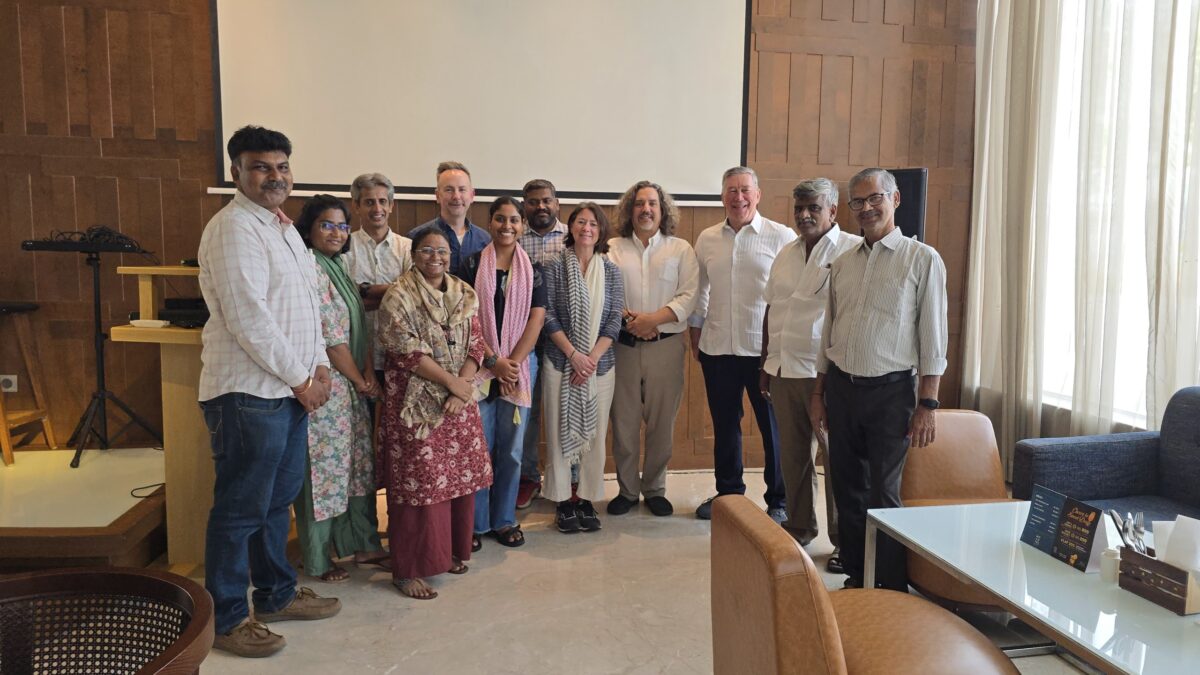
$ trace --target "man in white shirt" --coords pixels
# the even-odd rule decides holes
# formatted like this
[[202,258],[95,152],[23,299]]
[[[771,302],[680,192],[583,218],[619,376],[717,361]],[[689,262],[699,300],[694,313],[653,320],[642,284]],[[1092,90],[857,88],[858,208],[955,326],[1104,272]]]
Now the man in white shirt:
[[[846,587],[862,587],[867,509],[900,507],[901,476],[909,445],[923,447],[934,440],[938,389],[947,361],[947,320],[946,275],[942,259],[932,247],[904,236],[895,223],[895,210],[901,202],[894,176],[881,168],[863,169],[850,180],[848,204],[864,234],[864,241],[837,258],[831,266],[829,297],[810,408],[814,429],[827,429],[838,513],[842,563],[848,576]],[[884,534],[877,539],[877,582],[885,588],[907,591],[907,574],[904,547]]]
[[[745,493],[740,422],[744,412],[742,405],[743,391],[748,395],[763,439],[765,461],[766,502],[769,515],[780,524],[786,520],[785,493],[777,451],[779,440],[774,412],[759,388],[762,319],[765,312],[764,293],[769,272],[778,252],[797,237],[793,229],[762,217],[756,209],[761,197],[757,175],[749,167],[735,167],[723,173],[722,200],[726,214],[725,220],[704,230],[697,238],[695,249],[700,269],[700,282],[695,311],[689,321],[693,353],[701,364],[714,432],[714,461],[717,495]],[[695,513],[699,519],[710,519],[713,497],[702,503]]]
[[387,177],[379,173],[369,173],[358,176],[351,184],[352,212],[360,227],[350,235],[350,248],[343,256],[351,279],[358,284],[367,310],[366,319],[368,333],[371,337],[374,365],[381,383],[384,363],[382,349],[375,337],[375,324],[379,303],[389,287],[399,276],[408,270],[412,263],[412,240],[393,231],[388,222],[394,203],[394,186]]
[[[286,646],[284,638],[266,629],[265,622],[326,618],[340,611],[340,602],[296,586],[296,573],[286,555],[291,506],[302,486],[307,464],[307,415],[329,399],[330,379],[316,293],[316,266],[290,219],[279,209],[291,192],[290,141],[282,133],[248,125],[234,133],[228,143],[232,177],[238,189],[232,201],[214,215],[203,231],[198,253],[200,287],[211,316],[202,332],[200,404],[210,435],[215,467],[214,498],[206,533],[205,584],[214,601],[215,648],[248,657],[267,656]],[[246,598],[247,578],[253,582],[254,622]]]
[[838,201],[838,187],[826,177],[801,181],[793,190],[795,223],[800,237],[784,247],[773,264],[766,290],[767,309],[763,326],[763,363],[760,388],[772,403],[779,424],[781,468],[787,495],[787,520],[783,527],[804,547],[820,533],[816,513],[817,480],[813,456],[814,443],[824,457],[827,527],[830,540],[835,548],[826,565],[832,573],[841,573],[837,519],[825,435],[813,433],[808,410],[817,372],[816,364],[829,289],[828,280],[833,260],[862,241],[861,237],[843,232],[835,221]]
[[[644,494],[648,508],[656,516],[670,516],[674,508],[665,495],[667,467],[672,453],[674,424],[683,397],[686,322],[694,307],[699,281],[699,270],[694,251],[688,242],[673,235],[680,216],[671,196],[656,183],[641,180],[624,193],[617,208],[619,237],[610,239],[608,257],[621,271],[625,293],[625,323],[615,346],[616,378],[611,418],[613,429],[613,451],[620,493],[607,505],[608,514],[626,514]],[[638,472],[643,421],[645,425],[645,460]]]

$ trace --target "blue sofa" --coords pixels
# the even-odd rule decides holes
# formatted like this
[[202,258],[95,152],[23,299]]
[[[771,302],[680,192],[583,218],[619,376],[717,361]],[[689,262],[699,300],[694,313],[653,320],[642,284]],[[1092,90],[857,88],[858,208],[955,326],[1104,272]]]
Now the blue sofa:
[[1013,472],[1013,498],[1029,499],[1035,483],[1105,509],[1114,508],[1120,513],[1143,511],[1149,528],[1153,520],[1172,520],[1180,514],[1200,519],[1200,386],[1180,389],[1168,403],[1160,431],[1059,438],[1030,439],[1018,442],[1015,449]]

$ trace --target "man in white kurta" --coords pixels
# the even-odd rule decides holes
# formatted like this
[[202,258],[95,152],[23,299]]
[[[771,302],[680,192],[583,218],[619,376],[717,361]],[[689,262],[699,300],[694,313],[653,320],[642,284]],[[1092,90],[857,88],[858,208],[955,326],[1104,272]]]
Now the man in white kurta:
[[[801,545],[807,545],[820,533],[816,513],[817,480],[813,455],[814,444],[824,456],[827,446],[825,435],[814,433],[809,417],[809,402],[817,373],[816,365],[829,290],[830,267],[834,259],[860,242],[862,237],[844,232],[835,221],[838,199],[837,186],[825,177],[800,182],[793,190],[795,223],[800,237],[784,247],[773,263],[766,290],[767,311],[763,327],[763,363],[760,390],[772,400],[779,426],[781,467],[786,490],[788,519],[783,525]],[[841,573],[838,545],[837,517],[827,456],[824,461],[828,535],[835,549],[826,566],[831,572]]]

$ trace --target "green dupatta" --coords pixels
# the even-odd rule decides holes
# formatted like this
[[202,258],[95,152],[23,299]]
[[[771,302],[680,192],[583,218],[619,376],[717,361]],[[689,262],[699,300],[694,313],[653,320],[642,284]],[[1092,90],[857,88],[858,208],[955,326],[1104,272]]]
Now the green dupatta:
[[[349,347],[356,366],[360,371],[364,368],[368,345],[366,333],[365,316],[365,309],[357,287],[339,261],[314,248],[313,252],[317,262],[325,272],[344,301],[349,311],[350,321],[350,330]],[[379,363],[372,366],[377,368]]]

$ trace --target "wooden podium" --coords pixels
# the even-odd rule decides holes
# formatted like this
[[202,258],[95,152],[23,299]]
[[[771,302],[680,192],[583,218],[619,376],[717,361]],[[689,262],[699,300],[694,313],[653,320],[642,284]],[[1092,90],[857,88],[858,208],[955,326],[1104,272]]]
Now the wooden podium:
[[[173,327],[147,328],[125,325],[113,327],[109,333],[114,342],[158,343],[160,348],[168,549],[170,564],[204,564],[206,526],[213,496],[214,472],[209,436],[198,402],[198,387],[201,368],[201,330]],[[118,266],[117,274],[138,275],[139,313],[142,319],[157,319],[160,300],[154,276],[198,277],[199,268],[184,266]]]

